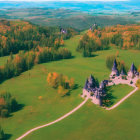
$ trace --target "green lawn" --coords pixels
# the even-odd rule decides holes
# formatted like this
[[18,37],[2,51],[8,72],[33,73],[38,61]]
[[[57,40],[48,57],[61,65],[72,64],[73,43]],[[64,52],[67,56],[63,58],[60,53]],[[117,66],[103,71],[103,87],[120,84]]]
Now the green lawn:
[[[12,134],[10,139],[14,140],[28,130],[32,128],[54,120],[68,112],[78,105],[83,100],[80,96],[84,84],[87,77],[92,74],[99,79],[99,81],[103,80],[108,78],[110,71],[106,68],[105,61],[107,55],[111,54],[115,54],[117,50],[113,49],[106,51],[95,52],[96,57],[87,58],[83,58],[80,53],[78,53],[75,51],[78,41],[81,36],[79,35],[66,41],[65,45],[68,49],[72,51],[73,57],[72,59],[58,61],[36,65],[32,70],[25,72],[21,75],[15,78],[10,79],[4,82],[0,86],[0,90],[6,90],[10,92],[17,98],[18,102],[24,105],[22,109],[12,114],[12,116],[6,119],[0,119],[0,123],[4,129],[7,134]],[[137,92],[117,108],[111,111],[107,111],[89,102],[83,107],[71,116],[67,118],[59,123],[53,125],[46,128],[41,129],[30,135],[24,139],[37,140],[43,139],[62,140],[73,139],[75,140],[80,139],[89,140],[94,138],[95,140],[102,139],[114,139],[118,140],[120,137],[124,140],[132,139],[135,140],[140,137],[139,131],[140,127],[140,114],[138,110],[140,106],[139,104],[140,96]],[[57,93],[57,91],[48,86],[46,82],[46,77],[48,72],[55,72],[62,73],[67,76],[75,78],[75,83],[78,84],[78,88],[72,91],[70,96],[64,97],[60,97]],[[121,59],[125,60],[126,64],[130,66],[133,60],[137,66],[139,65],[140,51],[132,51],[120,50],[119,53]],[[112,94],[113,94],[117,97],[115,101],[116,102],[121,98],[125,96],[132,88],[124,85],[120,85],[113,88]],[[43,97],[42,101],[38,99],[39,95]],[[7,60],[0,58],[3,62]]]
[[42,139],[57,140],[139,140],[140,136],[139,129],[140,131],[140,110],[139,112],[140,104],[139,102],[140,98],[140,90],[133,95],[129,98],[117,108],[111,111],[107,111],[97,107],[90,102],[89,102],[85,105],[79,110],[64,120],[51,126],[44,128],[41,129],[26,137],[25,140],[38,140]]
[[108,88],[107,94],[111,95],[112,98],[111,99],[112,105],[111,106],[118,102],[120,100],[133,90],[134,90],[134,88],[127,85],[125,85],[119,84],[121,85],[116,85],[108,87],[107,90]]

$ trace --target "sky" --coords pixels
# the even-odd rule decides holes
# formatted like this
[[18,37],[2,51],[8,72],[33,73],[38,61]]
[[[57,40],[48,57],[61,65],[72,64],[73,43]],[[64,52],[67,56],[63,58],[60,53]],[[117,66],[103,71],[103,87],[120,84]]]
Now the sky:
[[[47,1],[84,1],[82,2],[91,1],[100,1],[107,2],[120,1],[133,1],[131,0],[5,0],[6,1],[20,1],[18,2],[23,1],[30,1],[28,2],[32,1],[36,2]],[[3,0],[1,0],[0,1],[5,1]]]

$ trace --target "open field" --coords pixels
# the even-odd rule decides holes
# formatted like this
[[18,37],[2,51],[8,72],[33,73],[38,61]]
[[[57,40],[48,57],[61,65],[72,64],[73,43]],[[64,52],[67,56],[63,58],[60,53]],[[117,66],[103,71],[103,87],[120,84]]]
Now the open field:
[[[117,50],[112,48],[112,49],[105,51],[100,51],[95,53],[95,57],[87,58],[83,58],[79,52],[78,54],[75,50],[79,39],[82,35],[78,35],[65,42],[65,47],[72,51],[73,57],[72,59],[58,61],[36,65],[32,70],[25,72],[21,75],[15,78],[13,78],[4,82],[0,85],[0,90],[6,90],[11,92],[16,98],[19,103],[23,105],[22,109],[12,114],[12,116],[6,119],[0,119],[0,123],[5,131],[5,133],[9,134],[9,139],[13,140],[21,135],[28,130],[35,127],[46,123],[54,120],[65,114],[81,103],[83,99],[80,96],[84,84],[87,77],[92,74],[100,80],[108,79],[110,72],[106,67],[105,61],[106,57],[110,54],[115,54]],[[59,140],[78,139],[82,140],[89,139],[87,140],[94,139],[99,140],[103,139],[124,140],[137,140],[140,136],[139,132],[140,126],[140,115],[139,111],[140,106],[139,102],[140,98],[139,92],[138,90],[136,94],[135,94],[114,110],[110,111],[107,111],[91,103],[90,101],[83,107],[71,116],[60,122],[51,126],[41,129],[26,137],[25,139],[34,140],[46,139]],[[62,73],[67,76],[75,78],[75,83],[78,84],[78,88],[72,91],[70,96],[64,97],[58,95],[57,91],[48,86],[46,82],[46,77],[48,72],[55,72]],[[139,65],[140,51],[130,50],[132,51],[124,50],[119,50],[119,56],[124,61],[129,68],[133,60],[137,66]],[[124,85],[114,86],[112,94],[117,97],[116,102],[121,98],[125,96],[132,88]],[[0,58],[0,61],[4,62],[6,58]],[[42,96],[42,101],[37,98],[40,96]]]
[[133,140],[139,140],[140,135],[139,131],[140,127],[140,112],[138,111],[140,106],[139,102],[140,98],[140,91],[137,91],[137,92],[121,105],[117,108],[111,111],[106,111],[101,108],[99,108],[94,105],[90,102],[89,102],[79,110],[75,113],[64,120],[58,123],[48,127],[41,129],[26,137],[25,140],[33,140],[31,139],[37,140],[45,138],[47,139],[58,140],[72,140],[70,139],[77,140],[77,139],[84,140],[94,140],[92,139],[99,140]]

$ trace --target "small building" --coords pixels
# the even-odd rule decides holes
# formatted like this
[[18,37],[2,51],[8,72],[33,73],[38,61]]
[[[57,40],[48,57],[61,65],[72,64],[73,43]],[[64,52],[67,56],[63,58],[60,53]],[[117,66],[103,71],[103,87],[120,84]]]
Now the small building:
[[60,33],[63,34],[67,34],[67,30],[63,28],[60,28]]

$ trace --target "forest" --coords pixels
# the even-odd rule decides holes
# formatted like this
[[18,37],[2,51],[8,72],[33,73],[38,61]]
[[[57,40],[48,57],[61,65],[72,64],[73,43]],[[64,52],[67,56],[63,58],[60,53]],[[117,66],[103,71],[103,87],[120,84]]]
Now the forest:
[[94,52],[98,50],[105,50],[110,48],[111,47],[115,47],[121,49],[135,49],[139,50],[140,48],[140,34],[139,36],[140,29],[140,25],[134,24],[132,25],[121,25],[109,26],[102,28],[98,27],[94,27],[90,29],[89,29],[87,33],[83,35],[84,36],[80,39],[79,44],[77,48],[77,52],[78,51],[82,52],[84,57],[88,56],[89,57],[91,56],[91,52]]
[[43,27],[37,26],[25,21],[15,20],[17,21],[0,20],[0,56],[4,56],[8,55],[12,52],[14,54],[18,53],[20,50],[24,50],[28,51],[34,49],[39,46],[42,47],[53,47],[57,49],[58,48],[64,45],[64,41],[65,39],[69,39],[72,36],[78,33],[78,32],[71,28],[66,29],[67,33],[66,34],[61,32],[61,27]]

